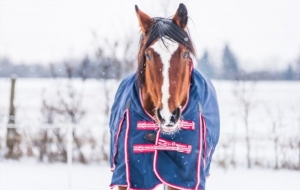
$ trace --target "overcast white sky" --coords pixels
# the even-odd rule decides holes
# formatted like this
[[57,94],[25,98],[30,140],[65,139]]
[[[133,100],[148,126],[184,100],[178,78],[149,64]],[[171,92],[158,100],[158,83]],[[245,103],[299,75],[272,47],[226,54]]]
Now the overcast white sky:
[[[37,62],[44,64],[54,61],[71,58],[81,58],[84,54],[93,52],[94,44],[92,31],[96,31],[100,40],[104,37],[111,39],[122,39],[122,36],[130,35],[138,37],[139,28],[134,9],[135,3],[142,10],[152,16],[170,16],[174,14],[180,1],[164,1],[153,0],[149,1],[127,0],[120,1],[114,0],[109,1],[97,0],[0,0],[0,56],[9,56],[13,61],[26,63]],[[195,1],[189,0],[184,2],[193,21],[188,23],[199,57],[206,48],[216,57],[220,56],[224,43],[228,43],[237,56],[242,65],[249,69],[258,69],[270,67],[275,68],[284,68],[286,64],[300,56],[300,0],[199,0]]]

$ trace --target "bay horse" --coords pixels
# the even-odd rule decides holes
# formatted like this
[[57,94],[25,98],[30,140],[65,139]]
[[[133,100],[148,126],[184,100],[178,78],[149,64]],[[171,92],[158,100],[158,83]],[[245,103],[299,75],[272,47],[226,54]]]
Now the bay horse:
[[135,9],[141,30],[137,72],[122,81],[117,92],[111,112],[110,122],[111,144],[110,161],[113,174],[110,188],[116,187],[120,190],[129,190],[154,189],[159,185],[164,184],[169,190],[190,189],[205,189],[206,178],[209,174],[211,159],[219,138],[219,111],[215,91],[211,82],[193,67],[192,58],[195,54],[195,48],[187,31],[188,13],[185,4],[180,4],[173,18],[164,18],[156,17],[152,18],[143,12],[135,5]]

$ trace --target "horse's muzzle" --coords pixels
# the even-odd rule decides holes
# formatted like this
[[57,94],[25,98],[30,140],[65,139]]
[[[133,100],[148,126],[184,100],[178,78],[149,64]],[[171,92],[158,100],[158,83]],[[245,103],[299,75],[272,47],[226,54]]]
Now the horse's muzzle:
[[173,112],[170,118],[166,119],[163,117],[162,116],[160,112],[160,109],[157,110],[157,117],[160,123],[161,129],[163,132],[168,133],[173,133],[177,131],[178,129],[178,122],[180,118],[181,112],[180,108],[176,108]]

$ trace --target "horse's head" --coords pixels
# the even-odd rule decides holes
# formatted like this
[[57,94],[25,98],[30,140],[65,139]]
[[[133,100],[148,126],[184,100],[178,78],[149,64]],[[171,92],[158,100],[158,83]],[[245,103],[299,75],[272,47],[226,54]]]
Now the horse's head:
[[155,117],[163,132],[168,133],[173,133],[178,130],[178,122],[181,116],[181,110],[187,101],[188,97],[188,92],[190,84],[190,73],[192,66],[190,54],[194,54],[194,48],[186,28],[188,19],[187,10],[184,4],[180,4],[178,9],[172,19],[164,18],[151,18],[136,7],[136,11],[142,33],[140,41],[140,46],[138,58],[138,65],[137,76],[142,95],[143,106],[148,113]]

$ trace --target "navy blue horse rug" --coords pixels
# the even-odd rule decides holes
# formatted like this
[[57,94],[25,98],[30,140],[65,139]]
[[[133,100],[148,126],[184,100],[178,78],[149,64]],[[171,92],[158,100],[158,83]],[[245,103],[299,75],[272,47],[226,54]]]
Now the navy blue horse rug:
[[167,134],[163,134],[160,130],[153,117],[144,111],[140,98],[140,91],[138,87],[135,75],[131,75],[122,81],[117,92],[111,113],[110,122],[111,144],[110,159],[111,169],[113,172],[111,187],[120,186],[126,187],[133,190],[143,189],[144,190],[153,189],[161,184],[166,184],[171,187],[179,189],[204,190],[205,186],[206,178],[209,174],[211,159],[219,138],[220,123],[218,105],[215,91],[212,83],[196,70],[194,69],[191,74],[191,83],[187,105],[183,108],[181,120],[179,123],[180,130],[172,135]]

